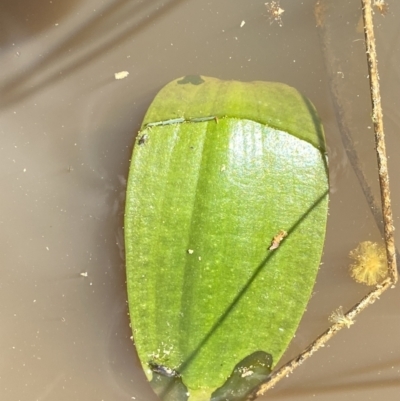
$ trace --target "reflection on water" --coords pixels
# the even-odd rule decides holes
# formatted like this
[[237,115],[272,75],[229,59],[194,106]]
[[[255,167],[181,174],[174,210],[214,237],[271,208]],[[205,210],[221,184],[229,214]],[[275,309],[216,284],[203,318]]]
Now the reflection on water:
[[[348,276],[348,253],[360,240],[381,241],[381,236],[343,148],[329,93],[329,85],[311,0],[299,2],[280,1],[282,24],[270,23],[265,1],[235,2],[228,0],[197,2],[193,0],[113,1],[76,0],[72,2],[34,0],[30,2],[2,1],[0,16],[1,97],[0,102],[1,129],[0,156],[2,185],[0,242],[2,259],[0,302],[1,332],[0,399],[36,400],[157,400],[143,374],[130,339],[131,334],[127,315],[122,232],[125,181],[135,134],[151,99],[161,86],[179,76],[202,74],[223,79],[280,81],[296,87],[314,102],[323,120],[327,137],[332,189],[326,247],[317,285],[301,326],[284,359],[295,355],[328,325],[328,317],[340,304],[346,309],[366,291]],[[301,399],[374,398],[397,399],[400,366],[398,310],[399,292],[394,290],[360,316],[350,330],[339,334],[326,349],[318,353],[288,379],[284,380],[268,395],[268,399]],[[327,18],[331,47],[339,61],[343,100],[362,167],[376,197],[378,191],[363,36],[357,29],[360,12],[358,1],[342,0],[335,3]],[[398,2],[391,1],[387,15],[375,14],[380,73],[391,179],[394,185],[398,168],[400,83]],[[399,217],[400,194],[397,186],[391,185],[395,223]],[[129,76],[121,81],[114,80],[114,72],[129,71]]]

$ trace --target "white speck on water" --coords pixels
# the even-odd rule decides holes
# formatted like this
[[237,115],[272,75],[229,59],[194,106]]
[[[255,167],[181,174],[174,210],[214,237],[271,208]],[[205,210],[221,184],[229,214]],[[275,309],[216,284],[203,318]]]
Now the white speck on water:
[[126,78],[129,74],[129,72],[127,71],[121,71],[114,74],[116,80],[118,80]]

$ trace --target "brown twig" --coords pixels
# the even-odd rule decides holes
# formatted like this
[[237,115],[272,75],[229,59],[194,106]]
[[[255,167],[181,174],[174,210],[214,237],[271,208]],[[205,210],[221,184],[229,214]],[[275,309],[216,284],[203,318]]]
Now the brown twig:
[[[247,400],[250,401],[262,395],[267,391],[275,386],[276,383],[293,372],[298,367],[318,350],[324,346],[338,331],[347,326],[344,319],[342,322],[334,324],[330,327],[308,346],[296,357],[271,374],[268,381],[260,386]],[[393,286],[393,282],[389,276],[388,278],[378,285],[347,312],[344,316],[347,320],[353,321],[356,316],[369,305],[374,303],[380,296],[385,291]]]
[[382,208],[385,240],[389,272],[389,276],[394,285],[398,278],[394,239],[394,230],[392,214],[386,153],[385,142],[385,137],[383,127],[383,116],[381,102],[375,40],[373,25],[371,0],[361,0],[363,13],[365,38],[371,92],[372,108],[372,116],[374,127],[375,140],[378,165],[378,171],[381,194]]
[[[382,293],[388,289],[393,288],[398,279],[397,274],[396,258],[393,231],[394,231],[391,208],[389,185],[383,127],[383,118],[380,95],[375,42],[373,27],[371,0],[361,0],[363,11],[364,25],[372,105],[374,129],[378,164],[378,170],[381,193],[383,220],[383,229],[385,240],[389,273],[388,277],[365,296],[344,315],[344,319],[341,319],[330,327],[315,340],[301,353],[296,357],[271,374],[268,381],[259,386],[247,399],[252,400],[262,395],[279,381],[291,373],[315,352],[326,344],[338,331],[347,326],[363,310],[378,299]],[[369,205],[375,207],[375,203],[372,193],[358,162],[358,156],[354,148],[351,135],[346,125],[344,137],[348,139],[346,151],[352,152],[356,166],[355,171],[368,201]],[[317,14],[317,26],[323,27],[321,8]],[[374,218],[379,221],[378,216],[375,211]],[[321,2],[317,0],[317,6],[321,6]],[[336,86],[333,93],[337,95]],[[340,106],[339,113],[344,110]]]

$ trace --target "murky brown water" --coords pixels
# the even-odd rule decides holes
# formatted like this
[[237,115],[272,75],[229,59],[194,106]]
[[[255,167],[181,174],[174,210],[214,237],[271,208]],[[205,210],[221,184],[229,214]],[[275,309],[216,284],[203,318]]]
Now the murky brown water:
[[[167,82],[182,75],[199,74],[226,79],[279,81],[295,86],[314,101],[325,125],[329,150],[332,189],[325,254],[315,291],[296,337],[283,359],[292,358],[328,326],[327,316],[340,305],[347,309],[367,291],[347,275],[348,253],[360,240],[380,240],[380,235],[340,140],[330,97],[320,42],[313,13],[314,0],[281,0],[283,26],[270,23],[264,0],[169,1],[19,0],[3,0],[0,9],[0,106],[1,226],[0,313],[0,399],[21,401],[74,400],[82,401],[157,400],[142,374],[131,340],[126,300],[122,228],[126,177],[135,133],[153,96]],[[323,349],[269,393],[268,399],[307,400],[397,400],[400,387],[400,293],[397,287],[361,315],[351,330],[343,330]],[[328,19],[330,39],[343,65],[344,101],[352,120],[352,128],[366,173],[378,195],[370,109],[363,35],[356,30],[360,14],[359,1],[339,0]],[[399,152],[400,100],[400,3],[389,0],[389,14],[375,16],[395,223],[400,224]],[[114,80],[114,73],[126,70],[131,74],[124,80]]]

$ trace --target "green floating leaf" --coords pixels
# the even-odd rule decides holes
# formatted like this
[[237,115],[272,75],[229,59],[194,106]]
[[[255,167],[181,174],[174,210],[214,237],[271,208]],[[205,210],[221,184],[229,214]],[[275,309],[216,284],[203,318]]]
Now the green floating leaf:
[[[213,401],[218,400],[240,401],[255,386],[267,378],[271,368],[276,365],[292,338],[306,307],[316,277],[324,243],[328,197],[328,178],[323,130],[313,105],[295,89],[281,83],[224,81],[201,76],[188,76],[171,82],[159,92],[147,112],[132,157],[127,190],[125,236],[129,306],[135,344],[145,372],[153,387],[163,400]],[[268,355],[267,370],[248,369],[246,374],[238,374],[252,356]]]

